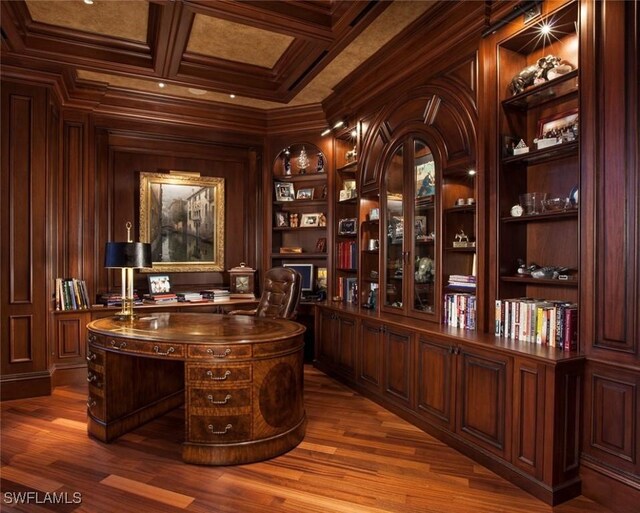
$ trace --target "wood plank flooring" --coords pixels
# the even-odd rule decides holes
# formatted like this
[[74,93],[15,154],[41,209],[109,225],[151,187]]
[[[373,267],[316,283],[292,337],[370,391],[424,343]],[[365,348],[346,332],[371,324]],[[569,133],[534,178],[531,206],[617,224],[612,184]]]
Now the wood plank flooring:
[[[52,396],[2,403],[1,453],[2,457],[0,510],[9,512],[140,513],[152,512],[237,513],[480,513],[514,512],[603,513],[610,511],[582,496],[553,509],[394,415],[308,366],[305,370],[305,403],[309,421],[305,440],[294,450],[270,461],[235,467],[207,467],[184,464],[180,458],[184,429],[183,410],[176,410],[107,445],[90,439],[85,432],[86,387],[58,387]],[[12,492],[36,492],[40,503],[16,504]],[[53,504],[51,497],[65,497],[67,504]],[[74,492],[81,493],[81,502],[75,499]]]

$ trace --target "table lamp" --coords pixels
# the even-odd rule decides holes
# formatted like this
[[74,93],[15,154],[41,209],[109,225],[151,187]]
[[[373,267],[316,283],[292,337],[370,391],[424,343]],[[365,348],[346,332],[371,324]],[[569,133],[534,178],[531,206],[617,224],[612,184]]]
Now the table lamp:
[[126,222],[127,234],[127,242],[107,242],[105,248],[105,268],[117,268],[121,269],[122,292],[121,291],[122,307],[120,313],[116,316],[121,320],[130,320],[134,318],[133,306],[134,302],[133,291],[133,270],[135,269],[152,267],[151,245],[148,243],[132,242],[131,237],[131,222]]

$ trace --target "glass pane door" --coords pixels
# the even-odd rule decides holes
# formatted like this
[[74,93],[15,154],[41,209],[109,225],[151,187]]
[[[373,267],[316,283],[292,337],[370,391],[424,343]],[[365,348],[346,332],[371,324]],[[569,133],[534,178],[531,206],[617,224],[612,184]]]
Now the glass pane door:
[[431,150],[424,141],[414,140],[414,175],[413,182],[414,186],[413,203],[413,231],[411,244],[414,267],[412,305],[414,310],[429,313],[435,313],[435,285],[436,253],[435,248],[436,226],[436,173],[435,164]]
[[385,239],[385,279],[384,288],[381,292],[384,296],[384,306],[401,309],[403,308],[403,291],[404,257],[403,242],[404,236],[403,179],[404,157],[402,144],[396,148],[385,174],[385,204],[387,235]]

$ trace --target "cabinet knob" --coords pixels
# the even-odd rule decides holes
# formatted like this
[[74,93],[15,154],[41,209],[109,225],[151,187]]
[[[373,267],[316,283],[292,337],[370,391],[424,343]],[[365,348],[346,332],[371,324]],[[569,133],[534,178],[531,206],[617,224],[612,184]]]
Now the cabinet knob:
[[87,408],[89,408],[89,409],[93,407],[97,404],[95,400],[90,396],[89,397],[86,404],[87,404]]
[[95,360],[97,356],[96,354],[90,351],[88,351],[86,358],[87,361],[90,362]]
[[97,338],[95,334],[89,334],[88,339],[90,343],[95,342]]

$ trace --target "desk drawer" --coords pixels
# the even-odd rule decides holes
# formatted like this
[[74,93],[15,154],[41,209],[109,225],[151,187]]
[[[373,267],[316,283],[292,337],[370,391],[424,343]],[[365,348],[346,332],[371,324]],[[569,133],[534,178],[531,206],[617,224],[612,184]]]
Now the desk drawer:
[[105,402],[103,398],[98,396],[90,391],[87,400],[87,409],[90,414],[95,418],[99,420],[104,422],[106,419]]
[[114,349],[124,354],[129,353],[144,354],[152,356],[171,358],[180,358],[184,356],[184,345],[175,343],[165,343],[114,338],[108,338],[104,347],[108,349]]
[[103,396],[104,382],[104,376],[102,372],[96,370],[95,368],[89,367],[87,373],[87,381],[89,385],[91,391]]
[[189,423],[189,442],[225,443],[235,441],[249,440],[251,437],[251,415],[209,416],[191,415]]
[[214,384],[219,384],[223,386],[229,383],[248,383],[252,381],[252,373],[251,365],[188,365],[188,382],[206,382]]
[[93,364],[95,366],[102,367],[104,364],[104,351],[97,350],[93,347],[89,347],[87,350],[87,354],[86,359],[90,368]]
[[207,359],[220,360],[220,361],[246,358],[250,358],[252,353],[250,344],[246,344],[242,345],[222,345],[218,346],[206,345],[189,345],[187,350],[189,358]]
[[236,388],[219,388],[190,388],[189,393],[190,406],[193,408],[205,408],[224,409],[246,407],[251,405],[251,387]]

